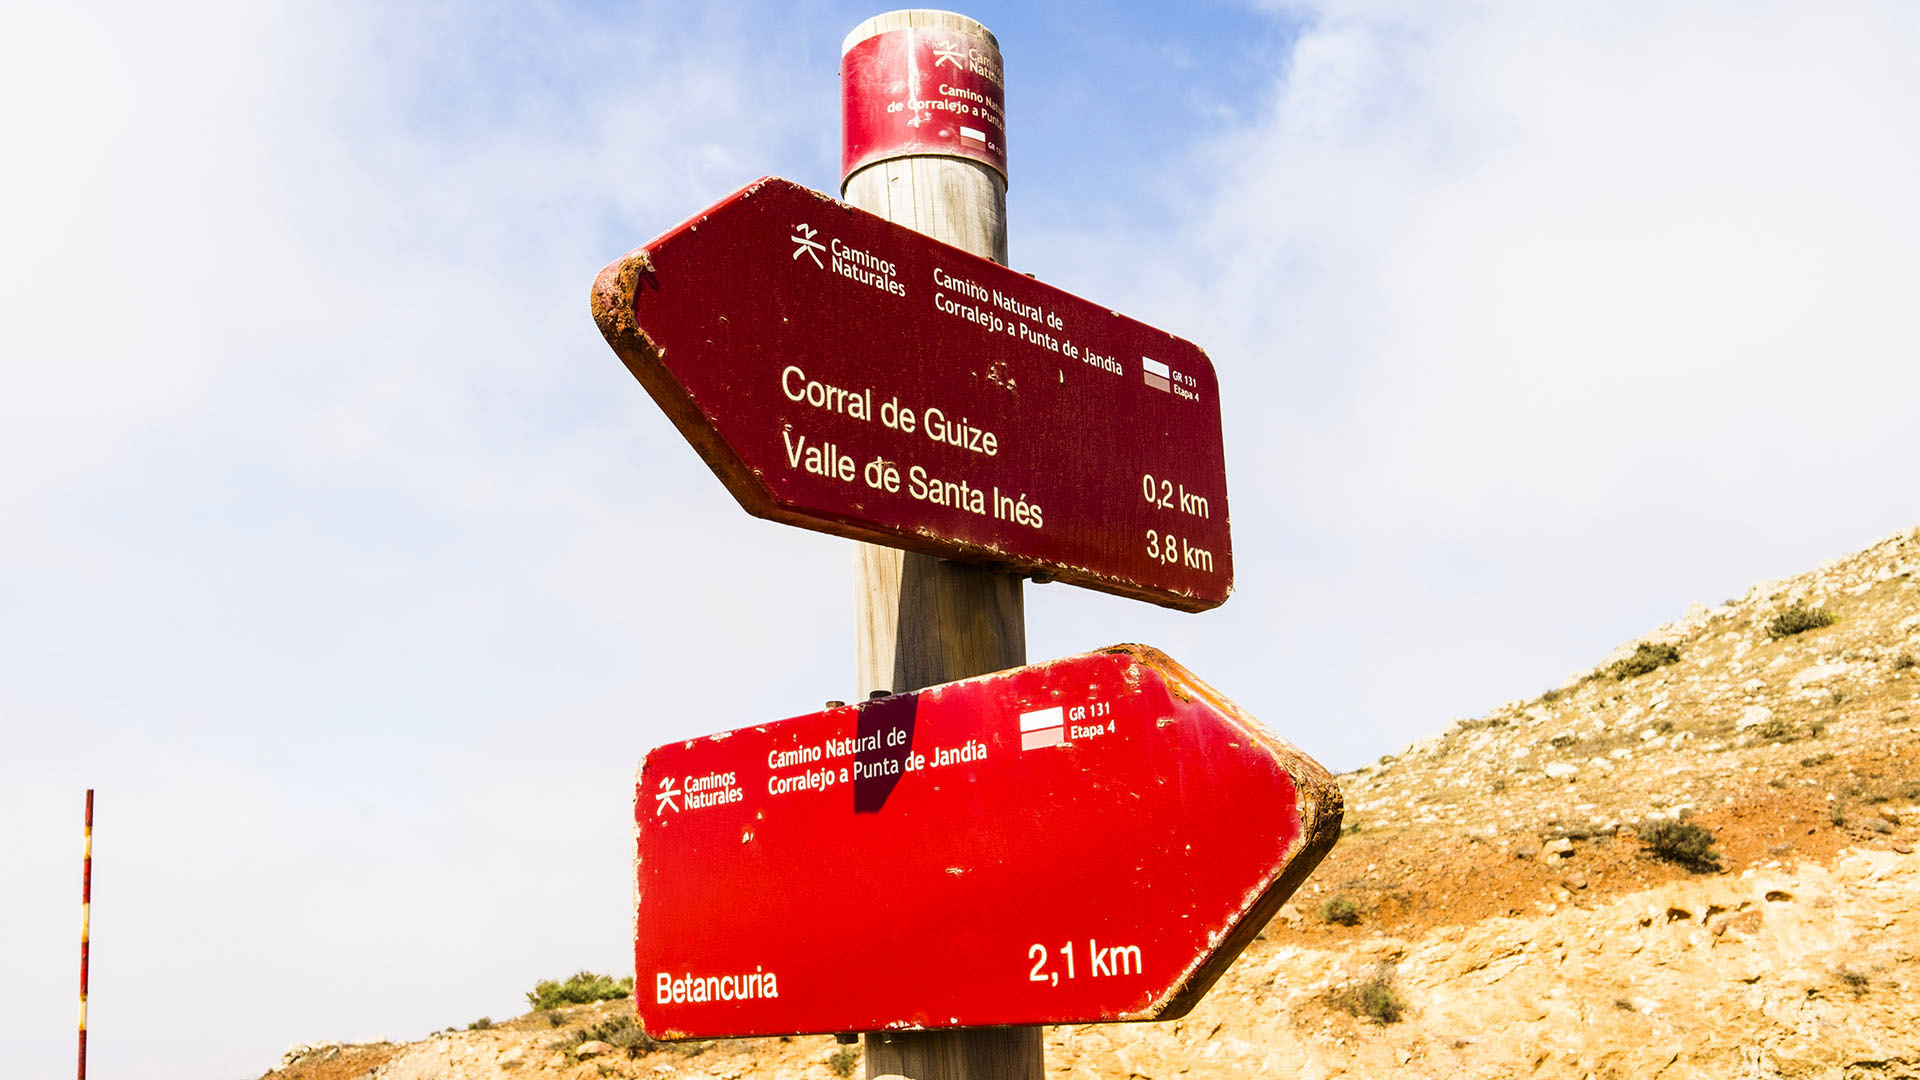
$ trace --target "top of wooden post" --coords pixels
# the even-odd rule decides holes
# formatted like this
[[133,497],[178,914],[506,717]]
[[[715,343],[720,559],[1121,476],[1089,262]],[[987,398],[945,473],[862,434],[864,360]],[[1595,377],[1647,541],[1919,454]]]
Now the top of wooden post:
[[1008,173],[1003,63],[995,36],[977,21],[949,11],[917,9],[889,12],[865,20],[844,39],[841,66],[842,98],[842,191],[858,172],[894,159],[942,157],[978,163],[999,174],[995,197],[1001,196]]
[[878,34],[899,29],[922,27],[943,29],[979,38],[992,45],[997,52],[999,48],[997,40],[988,28],[972,18],[949,11],[933,9],[901,9],[873,16],[857,26],[844,38],[842,52],[843,56],[860,42]]

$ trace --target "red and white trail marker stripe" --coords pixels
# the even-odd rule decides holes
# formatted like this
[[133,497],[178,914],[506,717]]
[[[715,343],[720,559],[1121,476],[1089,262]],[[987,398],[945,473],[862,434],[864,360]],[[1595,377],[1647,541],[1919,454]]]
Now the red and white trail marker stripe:
[[1163,392],[1171,392],[1171,380],[1172,372],[1169,365],[1148,357],[1142,357],[1143,377],[1146,385]]
[[78,1051],[77,1080],[86,1080],[87,1011],[90,940],[91,846],[94,794],[93,788],[86,790],[83,860],[82,919],[80,957],[80,994],[78,1024]]
[[1064,744],[1064,706],[1056,706],[1022,714],[1019,719],[1022,751]]

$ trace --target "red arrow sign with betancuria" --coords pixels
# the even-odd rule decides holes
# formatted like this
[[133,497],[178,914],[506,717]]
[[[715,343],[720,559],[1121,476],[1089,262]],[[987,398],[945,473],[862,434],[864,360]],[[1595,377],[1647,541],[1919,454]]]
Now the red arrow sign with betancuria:
[[785,180],[766,177],[605,268],[593,289],[594,315],[615,351],[750,514],[852,538],[1040,575],[1186,610],[1214,608],[1232,591],[1232,564],[1218,385],[1208,358],[1191,343]]
[[732,1037],[818,1032],[1172,1019],[1187,1012],[1328,851],[1338,835],[1342,796],[1327,772],[1155,649],[1120,647],[657,748],[640,768],[636,794],[636,1011],[655,1038]]

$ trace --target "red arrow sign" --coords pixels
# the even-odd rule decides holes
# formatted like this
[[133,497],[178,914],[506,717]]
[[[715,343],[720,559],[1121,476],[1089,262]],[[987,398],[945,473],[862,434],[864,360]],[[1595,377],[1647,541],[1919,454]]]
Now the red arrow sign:
[[1169,1019],[1187,1012],[1334,844],[1341,816],[1341,793],[1324,769],[1155,649],[1130,645],[654,749],[636,781],[636,1003],[642,1025],[655,1037],[678,1038]]
[[1232,565],[1218,390],[1210,361],[1190,343],[782,179],[766,177],[604,269],[595,284],[593,306],[604,335],[629,368],[750,514],[863,540],[1036,574],[1187,610],[1217,607],[1232,590]]

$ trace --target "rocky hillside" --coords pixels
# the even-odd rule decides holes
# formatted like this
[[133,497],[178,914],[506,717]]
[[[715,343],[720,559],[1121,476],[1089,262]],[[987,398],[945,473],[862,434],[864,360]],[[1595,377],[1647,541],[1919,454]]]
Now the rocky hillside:
[[[1048,1036],[1048,1074],[1078,1077],[1337,1077],[1920,1077],[1920,635],[1920,529],[1713,608],[1697,608],[1539,697],[1507,704],[1344,777],[1348,835],[1197,1010],[1179,1023],[1053,1029]],[[830,1077],[860,1071],[852,1049],[824,1037],[652,1047],[625,1022],[625,1003],[605,1003],[404,1045],[299,1047],[271,1076],[292,1080],[449,1080],[506,1077]]]

